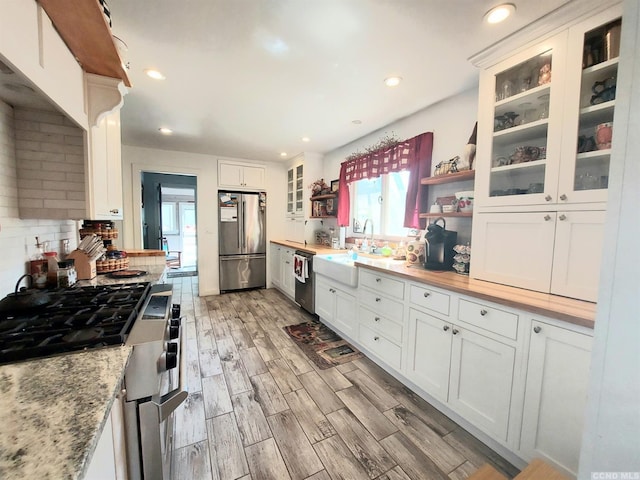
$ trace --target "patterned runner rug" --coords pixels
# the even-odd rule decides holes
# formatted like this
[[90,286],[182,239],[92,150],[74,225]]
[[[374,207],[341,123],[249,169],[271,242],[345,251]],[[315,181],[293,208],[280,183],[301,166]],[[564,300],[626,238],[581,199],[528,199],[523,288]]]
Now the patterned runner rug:
[[287,326],[283,327],[284,331],[291,337],[307,356],[319,369],[327,369],[340,364],[345,363],[363,356],[363,354],[333,331],[320,322],[307,322],[299,324]]

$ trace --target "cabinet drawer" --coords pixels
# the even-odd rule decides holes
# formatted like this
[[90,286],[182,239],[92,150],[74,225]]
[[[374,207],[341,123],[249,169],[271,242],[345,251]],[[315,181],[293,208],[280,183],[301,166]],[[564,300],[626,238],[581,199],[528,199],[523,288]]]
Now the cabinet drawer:
[[450,296],[433,290],[428,288],[415,285],[410,285],[410,301],[417,306],[440,313],[445,315],[449,315],[450,303]]
[[386,338],[379,333],[361,324],[359,327],[359,339],[361,343],[373,353],[379,357],[389,365],[399,370],[401,363],[401,348],[397,345]]
[[359,294],[360,303],[374,311],[380,314],[388,317],[393,320],[397,320],[398,322],[402,322],[403,314],[403,305],[402,303],[379,294],[365,289],[360,289]]
[[517,337],[518,321],[519,317],[516,314],[504,311],[482,304],[460,299],[458,318],[460,320],[483,329],[515,340]]
[[402,325],[390,319],[361,306],[359,309],[358,319],[360,323],[365,325],[368,327],[381,333],[396,343],[402,343],[403,329]]
[[399,299],[404,299],[404,281],[398,280],[360,268],[360,283],[363,285],[387,295],[395,297]]

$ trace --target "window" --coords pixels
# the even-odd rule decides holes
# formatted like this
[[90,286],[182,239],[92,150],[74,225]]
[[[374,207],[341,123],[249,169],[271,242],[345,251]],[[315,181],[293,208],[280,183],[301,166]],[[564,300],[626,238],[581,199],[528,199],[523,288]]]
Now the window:
[[178,227],[177,208],[177,204],[174,202],[162,202],[162,212],[161,210],[162,218],[162,230],[163,234],[170,235],[176,235],[180,233]]
[[[354,233],[361,233],[367,218],[373,223],[375,235],[387,237],[404,237],[410,234],[414,230],[403,227],[406,196],[409,179],[409,170],[399,172],[389,173],[374,179],[364,179],[353,183],[354,190],[352,212],[352,228]],[[371,231],[369,224],[365,233],[369,235]]]

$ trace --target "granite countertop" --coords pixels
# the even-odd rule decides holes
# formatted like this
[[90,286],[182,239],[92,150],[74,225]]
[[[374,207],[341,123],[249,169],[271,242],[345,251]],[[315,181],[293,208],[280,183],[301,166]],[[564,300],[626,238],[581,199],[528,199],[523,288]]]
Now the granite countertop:
[[109,285],[127,283],[150,282],[153,284],[163,282],[166,269],[166,265],[148,265],[138,266],[134,268],[130,268],[130,270],[140,270],[148,272],[147,274],[138,277],[124,278],[114,278],[109,275],[111,274],[100,274],[89,280],[79,280],[77,283],[78,286],[88,286]]
[[43,479],[56,480],[83,479],[114,400],[120,389],[125,367],[132,349],[125,345],[69,354],[0,366],[0,471],[0,478],[4,480]]
[[370,258],[360,254],[354,264],[357,266],[394,275],[415,281],[515,308],[524,310],[590,328],[594,328],[596,309],[595,303],[503,285],[471,278],[466,275],[461,275],[451,271],[431,271],[415,265],[408,266],[404,261],[387,260],[382,257]]

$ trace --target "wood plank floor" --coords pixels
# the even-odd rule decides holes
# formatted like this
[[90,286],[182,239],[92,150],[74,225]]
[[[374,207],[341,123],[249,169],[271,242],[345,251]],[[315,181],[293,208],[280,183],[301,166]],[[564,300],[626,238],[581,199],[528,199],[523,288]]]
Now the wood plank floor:
[[427,479],[462,480],[487,462],[511,479],[518,470],[368,359],[364,358],[326,370],[318,370],[281,328],[306,321],[311,317],[276,290],[259,290],[198,298],[197,277],[169,278],[174,287],[174,301],[180,303],[187,320],[189,398],[176,412],[172,479],[177,480],[321,480]]

